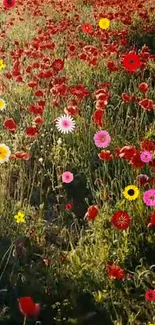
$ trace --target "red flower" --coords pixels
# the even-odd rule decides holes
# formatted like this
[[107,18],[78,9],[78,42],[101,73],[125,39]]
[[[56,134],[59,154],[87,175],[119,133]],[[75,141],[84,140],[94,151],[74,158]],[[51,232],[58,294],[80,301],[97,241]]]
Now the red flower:
[[109,72],[114,72],[119,70],[117,66],[111,61],[110,60],[107,64],[107,68],[111,71]]
[[123,60],[123,64],[126,69],[130,71],[134,71],[139,68],[140,64],[140,60],[139,56],[134,53],[130,53],[126,55],[125,56]]
[[26,131],[26,135],[29,137],[33,137],[37,135],[38,135],[39,132],[37,128],[33,126],[29,126],[31,127],[27,127],[25,133]]
[[140,154],[138,153],[136,153],[130,161],[129,164],[133,166],[134,167],[140,169],[138,168],[143,168],[145,165],[144,161],[143,163],[140,157]]
[[64,62],[60,59],[56,59],[52,64],[52,68],[57,72],[61,71],[64,67]]
[[139,91],[144,92],[145,93],[148,89],[148,84],[144,82],[145,83],[140,83],[138,87]]
[[149,221],[149,226],[148,224],[149,228],[151,226],[155,226],[155,212],[153,213],[149,216],[150,220]]
[[3,3],[3,5],[7,8],[11,8],[15,6],[16,0],[4,0]]
[[72,205],[70,204],[66,204],[66,208],[65,206],[66,210],[70,210],[72,207]]
[[84,23],[82,26],[82,31],[87,34],[91,33],[93,28],[92,29],[92,25],[88,23]]
[[113,158],[113,156],[109,150],[103,150],[99,153],[98,154],[99,159],[104,160],[108,161],[106,160],[112,160]]
[[28,87],[33,88],[37,86],[38,85],[36,81],[32,81],[28,83]]
[[130,223],[131,220],[129,215],[127,215],[129,214],[123,211],[119,211],[117,212],[116,212],[113,216],[111,221],[113,225],[117,228],[121,230],[123,230],[129,227]]
[[41,90],[37,90],[34,94],[35,96],[40,97],[44,96],[44,92]]
[[154,107],[153,101],[147,98],[140,100],[138,104],[139,104],[139,107],[140,105],[143,109],[147,110],[151,110],[155,108]]
[[123,93],[122,94],[122,100],[127,103],[128,103],[132,100],[132,96],[127,95],[129,94]]
[[126,277],[124,270],[118,266],[114,264],[111,264],[107,266],[107,271],[108,275],[110,278],[114,278],[120,280],[121,280]]
[[17,127],[17,126],[13,118],[11,118],[6,120],[5,120],[3,124],[3,127],[10,131],[16,131]]
[[149,181],[149,177],[148,176],[144,174],[139,174],[141,175],[138,175],[136,179],[139,185],[141,186],[145,186]]
[[149,140],[144,140],[142,141],[141,141],[140,145],[140,149],[143,151],[147,150],[145,151],[151,151],[149,152],[155,151],[155,143],[153,141]]
[[151,301],[155,300],[155,290],[147,290],[145,294],[145,299],[149,301]]
[[39,125],[40,125],[44,123],[44,121],[42,117],[43,116],[38,116],[32,121],[35,123]]
[[130,160],[137,152],[137,151],[136,147],[132,146],[125,146],[121,148],[119,154],[118,154],[120,158],[125,158],[123,159]]
[[94,220],[96,217],[99,211],[99,208],[97,206],[93,206],[93,205],[89,207],[85,215],[85,219],[86,218],[90,220]]
[[93,114],[93,121],[97,126],[102,127],[103,125],[103,121],[104,111],[101,109],[97,109]]
[[21,312],[24,316],[29,317],[37,316],[40,312],[40,305],[35,303],[34,302],[31,297],[22,297],[18,299],[19,308]]

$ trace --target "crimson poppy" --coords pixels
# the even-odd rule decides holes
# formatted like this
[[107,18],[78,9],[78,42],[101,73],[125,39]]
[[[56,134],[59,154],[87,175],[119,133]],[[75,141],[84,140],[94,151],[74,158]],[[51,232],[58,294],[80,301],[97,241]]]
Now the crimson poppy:
[[86,218],[90,220],[94,220],[96,217],[99,211],[99,208],[96,206],[93,205],[89,207],[85,215],[85,219]]
[[37,128],[33,126],[30,126],[26,128],[26,132],[25,130],[27,136],[29,137],[33,137],[37,135],[38,135],[39,132]]
[[37,316],[39,314],[40,310],[40,305],[35,303],[34,302],[31,297],[22,297],[18,299],[19,308],[22,314],[26,317],[30,317]]
[[140,83],[138,87],[139,91],[144,92],[145,93],[148,89],[149,87],[147,83],[143,82],[144,83]]
[[87,34],[91,33],[92,31],[92,25],[88,23],[84,23],[82,26],[82,31]]
[[17,127],[17,126],[13,118],[8,118],[10,119],[5,120],[3,124],[3,127],[10,131],[16,131]]
[[130,71],[134,71],[140,67],[140,60],[139,56],[134,53],[129,53],[126,55],[125,56],[123,60],[123,64],[126,69]]
[[147,150],[145,151],[150,151],[151,152],[155,150],[155,142],[150,140],[143,140],[144,141],[141,141],[140,145],[140,149],[143,151]]
[[103,125],[103,121],[104,111],[101,109],[97,109],[93,114],[93,121],[97,126],[102,127]]
[[129,215],[127,215],[129,214],[123,211],[117,211],[113,216],[111,221],[113,225],[117,228],[121,230],[127,229],[129,227],[130,223],[131,220]]
[[99,153],[98,154],[99,159],[103,160],[108,161],[113,159],[113,156],[109,150],[103,150]]
[[126,276],[126,275],[124,271],[121,267],[118,266],[113,263],[108,263],[108,265],[106,269],[109,277],[112,278],[114,278],[120,280],[124,279]]
[[122,94],[122,99],[125,103],[129,103],[132,99],[132,96],[127,95],[129,94],[123,93]]
[[16,0],[4,0],[3,3],[3,4],[7,9],[11,8],[15,6]]
[[69,204],[66,204],[65,208],[67,208],[65,209],[69,211],[70,209],[71,211],[72,205],[68,203]]
[[145,294],[145,299],[149,301],[151,301],[155,300],[155,290],[147,290]]
[[64,67],[64,62],[60,59],[56,59],[52,64],[52,68],[57,72],[61,71]]

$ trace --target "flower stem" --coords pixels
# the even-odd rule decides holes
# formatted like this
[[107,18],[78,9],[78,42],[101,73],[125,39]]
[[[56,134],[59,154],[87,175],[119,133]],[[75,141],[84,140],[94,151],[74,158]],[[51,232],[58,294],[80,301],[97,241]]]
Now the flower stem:
[[24,320],[23,325],[26,325],[26,316],[24,316]]

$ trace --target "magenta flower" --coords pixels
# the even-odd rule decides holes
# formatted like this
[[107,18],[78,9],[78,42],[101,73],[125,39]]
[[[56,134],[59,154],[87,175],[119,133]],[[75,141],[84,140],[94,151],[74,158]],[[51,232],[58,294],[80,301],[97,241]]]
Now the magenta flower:
[[69,183],[73,181],[74,177],[72,173],[68,171],[67,171],[63,173],[62,176],[62,181],[65,183]]
[[109,146],[110,142],[111,142],[111,138],[108,132],[104,130],[103,130],[96,132],[96,134],[94,136],[94,141],[96,146],[100,148],[107,148],[105,147]]
[[155,206],[155,191],[154,189],[150,189],[150,190],[145,191],[143,195],[143,199],[144,203],[148,206]]
[[151,161],[152,159],[152,154],[148,151],[143,151],[140,156],[140,158],[143,162],[147,162],[146,163]]

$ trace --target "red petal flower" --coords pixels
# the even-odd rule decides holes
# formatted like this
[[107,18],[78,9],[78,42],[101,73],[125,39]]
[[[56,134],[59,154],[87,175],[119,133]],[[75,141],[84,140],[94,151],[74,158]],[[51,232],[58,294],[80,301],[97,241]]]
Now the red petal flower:
[[39,314],[40,310],[40,305],[35,303],[34,302],[31,297],[22,297],[18,299],[19,307],[19,308],[21,312],[24,316],[29,317],[37,316]]
[[154,142],[150,140],[143,140],[143,142],[142,140],[140,144],[140,148],[142,151],[146,151],[144,150],[152,152],[155,151],[155,142]]
[[99,211],[99,208],[97,206],[93,206],[93,205],[89,207],[85,215],[85,219],[86,218],[90,220],[94,220],[96,217]]
[[110,264],[112,265],[108,265],[107,268],[107,272],[109,277],[111,278],[115,278],[119,280],[121,280],[126,277],[124,270],[122,269],[118,266],[114,264]]
[[127,95],[129,94],[123,93],[122,94],[122,100],[127,103],[128,103],[132,100],[132,96]]
[[64,67],[64,62],[60,59],[56,59],[52,64],[52,68],[57,72],[61,71]]
[[119,211],[117,212],[113,215],[113,216],[111,221],[113,225],[117,228],[121,230],[127,229],[129,227],[130,223],[131,220],[129,215],[127,215],[129,214],[123,211]]
[[38,135],[39,132],[37,128],[33,126],[29,126],[31,127],[27,127],[25,133],[26,131],[26,135],[29,137],[33,137],[37,135]]
[[108,161],[113,159],[113,156],[109,150],[103,150],[99,153],[98,154],[99,159]]
[[145,93],[148,89],[148,84],[144,82],[145,83],[140,83],[138,87],[139,91],[144,92]]
[[3,3],[4,6],[9,9],[10,8],[14,7],[16,2],[16,0],[4,0]]
[[155,290],[147,290],[145,294],[145,299],[149,301],[151,301],[155,300]]
[[93,28],[92,29],[92,25],[88,23],[84,23],[82,26],[82,31],[87,34],[91,33]]
[[5,120],[3,124],[3,127],[10,131],[16,131],[17,127],[17,126],[13,118],[11,118],[6,120]]
[[72,205],[70,204],[66,204],[66,208],[65,206],[66,210],[70,210],[72,207]]
[[134,71],[140,67],[140,60],[139,56],[134,53],[130,53],[128,54],[124,57],[123,64],[126,69],[130,71]]
[[151,110],[155,108],[154,107],[153,101],[147,98],[140,100],[138,104],[139,104],[139,107],[140,105],[143,109],[147,110]]

